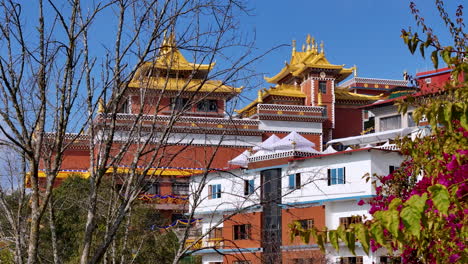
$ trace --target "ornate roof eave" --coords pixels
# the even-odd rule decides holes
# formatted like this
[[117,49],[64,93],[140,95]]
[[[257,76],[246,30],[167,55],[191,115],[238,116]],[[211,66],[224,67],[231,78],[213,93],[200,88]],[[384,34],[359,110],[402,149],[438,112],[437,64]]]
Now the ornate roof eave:
[[277,84],[278,82],[289,74],[291,73],[290,66],[288,65],[283,68],[282,69],[279,73],[274,76],[270,78],[268,77],[264,77],[264,78],[268,83]]
[[374,96],[359,94],[351,93],[345,90],[340,89],[336,89],[338,90],[335,90],[335,99],[338,100],[358,101],[376,101],[382,99],[382,95]]
[[252,108],[253,107],[254,107],[259,103],[261,103],[261,101],[257,99],[253,101],[243,108],[239,110],[233,110],[236,112],[240,114],[241,114],[246,111]]
[[166,78],[146,77],[145,80],[133,80],[128,83],[128,88],[140,88],[145,87],[149,89],[156,90],[174,91],[178,91],[183,90],[187,92],[199,92],[218,93],[222,93],[237,94],[242,93],[243,87],[237,88],[227,85],[223,85],[220,81],[208,80],[201,80],[193,79],[188,81],[184,79]]
[[[139,79],[142,75],[142,74],[146,72],[150,69],[154,68],[166,70],[185,71],[209,71],[215,66],[215,62],[208,64],[198,64],[187,62],[182,63],[171,62],[171,60],[164,60],[159,58],[154,62],[146,61],[137,69],[133,78],[134,79]],[[178,50],[177,53],[181,53]],[[185,61],[185,57],[183,60]]]

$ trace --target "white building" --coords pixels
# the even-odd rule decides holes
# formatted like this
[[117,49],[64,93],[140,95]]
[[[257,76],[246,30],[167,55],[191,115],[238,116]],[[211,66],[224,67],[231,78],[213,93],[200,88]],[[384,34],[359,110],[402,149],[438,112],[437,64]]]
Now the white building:
[[[324,258],[314,241],[306,245],[297,239],[291,242],[288,224],[298,220],[306,226],[314,225],[318,228],[336,229],[340,225],[370,217],[368,205],[358,206],[358,201],[369,199],[376,194],[372,182],[364,179],[373,175],[386,175],[401,163],[403,158],[398,151],[372,147],[336,152],[330,148],[320,154],[312,148],[314,144],[294,132],[281,140],[274,138],[266,141],[256,149],[255,154],[245,153],[232,162],[245,167],[224,171],[218,171],[192,177],[192,190],[204,187],[198,202],[192,197],[191,205],[196,217],[202,218],[200,225],[204,233],[211,233],[200,245],[204,247],[217,246],[200,250],[195,254],[202,254],[204,263],[240,263],[244,264],[263,263],[320,263]],[[330,246],[327,251],[326,258],[333,263],[385,263],[380,257],[386,252],[377,252],[367,256],[360,247],[355,251],[359,256],[354,256],[344,248],[336,253]]]

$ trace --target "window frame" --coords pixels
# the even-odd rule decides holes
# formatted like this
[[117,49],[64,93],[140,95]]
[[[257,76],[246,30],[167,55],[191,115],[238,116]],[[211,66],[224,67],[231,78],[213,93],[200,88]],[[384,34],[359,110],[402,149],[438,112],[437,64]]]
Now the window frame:
[[343,217],[339,217],[339,222],[341,227],[342,224],[345,228],[346,229],[351,225],[349,224],[358,223],[362,223],[363,221],[363,217],[359,215],[351,215],[353,216]]
[[327,176],[328,186],[343,184],[346,184],[346,167],[340,167],[336,168],[329,168],[327,171]]
[[217,199],[221,198],[222,188],[221,184],[210,184],[212,185],[208,185],[208,199]]
[[[160,186],[159,182],[155,182],[149,181],[144,184],[149,187],[147,189],[145,188],[144,194],[151,195],[160,195]],[[150,190],[155,190],[155,192],[150,192]]]
[[179,111],[183,110],[185,105],[187,105],[187,104],[189,100],[188,98],[174,97],[170,99],[170,109],[172,110]]
[[[173,182],[171,188],[172,186],[172,194],[176,195],[180,195],[187,196],[190,194],[190,184],[187,182]],[[179,188],[174,188],[177,186],[185,186],[181,189],[187,189],[183,191],[179,190]]]
[[295,220],[300,223],[302,228],[306,230],[311,229],[314,227],[315,223],[314,218],[308,218],[310,219],[305,219]]
[[[197,112],[217,113],[219,109],[218,108],[218,100],[210,99],[202,99],[204,100],[200,100],[196,105],[196,108]],[[211,107],[214,106],[213,108]]]
[[246,179],[245,181],[244,179],[244,196],[247,196],[254,193],[255,189],[255,180],[253,179],[249,179],[251,180]]
[[238,225],[233,225],[233,240],[247,240],[251,238],[251,224],[242,224]]
[[[323,80],[320,80],[318,83],[318,92],[320,92],[322,94],[326,94],[327,88],[327,81]],[[321,84],[324,84],[324,86],[323,88]]]
[[[397,114],[399,115],[394,115],[382,117],[379,118],[379,131],[387,131],[391,130],[398,129],[402,128],[402,118],[401,114]],[[392,119],[394,119],[398,120],[398,126],[389,128],[388,124],[383,125],[384,122]],[[385,129],[383,128],[385,127]]]
[[288,177],[288,189],[293,190],[301,189],[302,185],[301,184],[301,173],[296,173],[294,174],[289,174]]

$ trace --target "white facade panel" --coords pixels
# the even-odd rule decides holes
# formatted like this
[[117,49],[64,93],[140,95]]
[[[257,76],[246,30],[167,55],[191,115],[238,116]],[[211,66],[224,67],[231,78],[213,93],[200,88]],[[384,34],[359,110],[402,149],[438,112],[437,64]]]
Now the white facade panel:
[[284,121],[264,120],[260,120],[259,130],[269,131],[288,132],[288,134],[292,130],[299,133],[322,133],[322,123],[314,122],[304,122]]

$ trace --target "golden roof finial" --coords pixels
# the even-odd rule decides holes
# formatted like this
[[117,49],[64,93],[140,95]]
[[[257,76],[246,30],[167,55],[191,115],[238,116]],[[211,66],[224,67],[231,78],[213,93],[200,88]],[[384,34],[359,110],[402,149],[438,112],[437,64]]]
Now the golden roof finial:
[[323,54],[324,54],[324,43],[322,39],[320,46],[321,50],[320,53]]
[[306,39],[307,47],[307,51],[310,51],[311,49],[312,38],[311,38],[310,34],[308,34]]
[[262,96],[262,92],[260,89],[258,92],[258,96],[257,101],[260,103],[264,102],[263,101]]
[[302,44],[302,51],[303,53],[306,49],[306,45],[304,44]]
[[100,113],[104,113],[105,109],[104,108],[104,101],[101,97],[98,101],[98,111],[96,112]]
[[354,77],[357,77],[357,66],[355,65],[354,64],[353,69]]
[[296,41],[294,38],[292,41],[292,53],[293,55],[296,51]]

